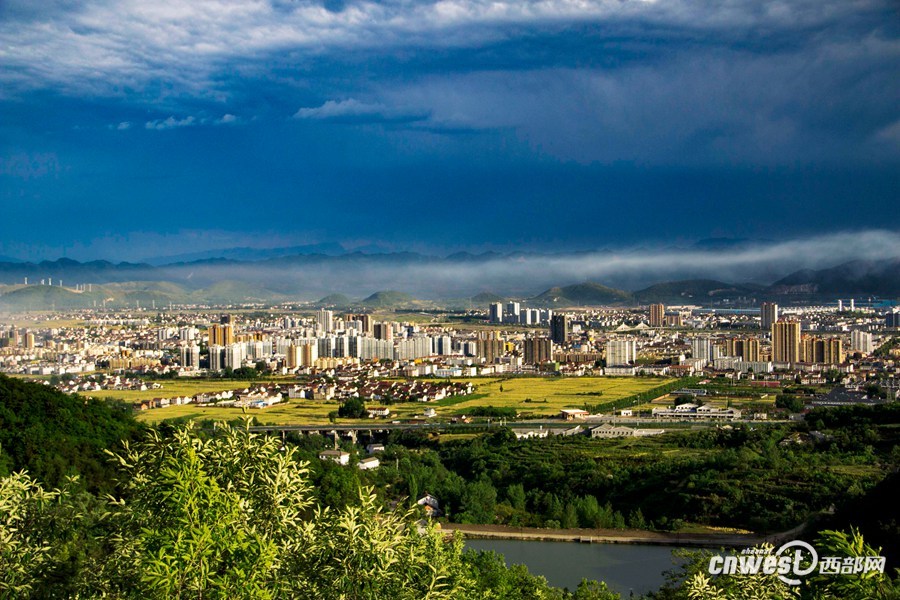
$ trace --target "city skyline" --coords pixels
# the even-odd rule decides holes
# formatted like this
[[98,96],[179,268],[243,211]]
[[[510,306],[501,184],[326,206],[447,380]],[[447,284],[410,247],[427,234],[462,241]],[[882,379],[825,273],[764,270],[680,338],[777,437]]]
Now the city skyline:
[[4,2],[0,9],[0,83],[0,255],[26,260],[58,258],[131,260],[233,247],[265,248],[328,243],[440,254],[464,250],[575,251],[622,246],[684,244],[708,238],[801,239],[900,227],[895,205],[900,184],[900,75],[896,5],[884,0],[856,6],[838,2],[736,3],[715,11],[698,2],[568,3],[394,2],[246,3],[218,0],[189,5],[95,0],[77,3]]

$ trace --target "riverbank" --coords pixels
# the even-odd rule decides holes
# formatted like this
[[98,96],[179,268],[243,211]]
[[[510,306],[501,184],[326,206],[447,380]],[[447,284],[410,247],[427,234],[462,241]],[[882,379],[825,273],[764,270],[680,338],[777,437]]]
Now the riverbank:
[[555,529],[515,527],[500,525],[484,525],[441,523],[441,529],[446,532],[458,532],[470,539],[491,539],[553,541],[611,544],[638,544],[668,546],[713,547],[747,547],[767,542],[774,544],[781,540],[785,534],[775,534],[767,536],[756,534],[722,533],[675,533],[638,530],[594,529]]

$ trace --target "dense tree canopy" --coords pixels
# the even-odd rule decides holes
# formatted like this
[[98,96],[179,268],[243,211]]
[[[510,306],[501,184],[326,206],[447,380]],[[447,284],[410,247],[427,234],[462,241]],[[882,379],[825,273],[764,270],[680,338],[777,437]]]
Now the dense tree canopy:
[[106,449],[116,449],[122,440],[132,439],[143,428],[133,419],[131,407],[121,402],[91,399],[67,395],[47,386],[31,383],[0,375],[0,475],[24,469],[34,478],[51,488],[63,486],[67,476],[77,474],[88,490],[111,494],[113,471],[105,454]]

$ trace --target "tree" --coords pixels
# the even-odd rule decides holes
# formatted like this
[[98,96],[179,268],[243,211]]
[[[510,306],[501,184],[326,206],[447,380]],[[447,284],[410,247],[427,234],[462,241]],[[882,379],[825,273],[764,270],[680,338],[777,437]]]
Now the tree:
[[474,583],[462,558],[462,545],[458,538],[447,544],[436,530],[416,527],[412,512],[384,512],[370,490],[360,489],[357,505],[338,510],[313,505],[306,464],[298,460],[293,447],[282,452],[277,438],[255,435],[248,430],[219,424],[211,435],[188,423],[166,438],[157,431],[114,456],[121,469],[122,498],[110,500],[97,535],[106,555],[82,564],[64,593],[48,591],[48,575],[62,558],[55,544],[72,530],[93,531],[78,519],[79,501],[69,490],[47,491],[24,473],[0,479],[0,597],[227,598],[419,599],[469,599]]
[[511,507],[518,510],[524,510],[526,507],[526,496],[523,485],[520,482],[509,486],[506,493],[507,499]]
[[338,409],[338,416],[345,418],[362,418],[366,416],[367,412],[363,400],[357,397],[357,398],[348,398]]
[[476,481],[467,484],[463,492],[460,519],[464,523],[490,523],[494,522],[496,499],[497,495],[496,490],[487,476],[483,476]]

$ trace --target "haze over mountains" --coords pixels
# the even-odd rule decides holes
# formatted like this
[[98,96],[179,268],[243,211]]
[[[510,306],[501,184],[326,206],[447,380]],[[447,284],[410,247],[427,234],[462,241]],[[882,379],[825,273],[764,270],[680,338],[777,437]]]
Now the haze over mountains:
[[[867,257],[839,262],[842,252],[824,252],[815,244],[802,245],[795,242],[763,246],[756,242],[711,240],[685,248],[567,253],[458,253],[443,257],[409,252],[383,253],[345,252],[341,246],[256,250],[238,248],[221,256],[159,264],[99,261],[83,262],[66,259],[36,263],[0,261],[0,309],[75,308],[106,304],[116,306],[252,302],[317,301],[325,305],[370,308],[450,306],[479,306],[504,298],[528,299],[531,306],[625,305],[655,302],[704,304],[727,300],[747,302],[765,297],[804,300],[843,295],[900,297],[900,258],[878,259]],[[247,259],[230,258],[243,255],[263,258]]]

